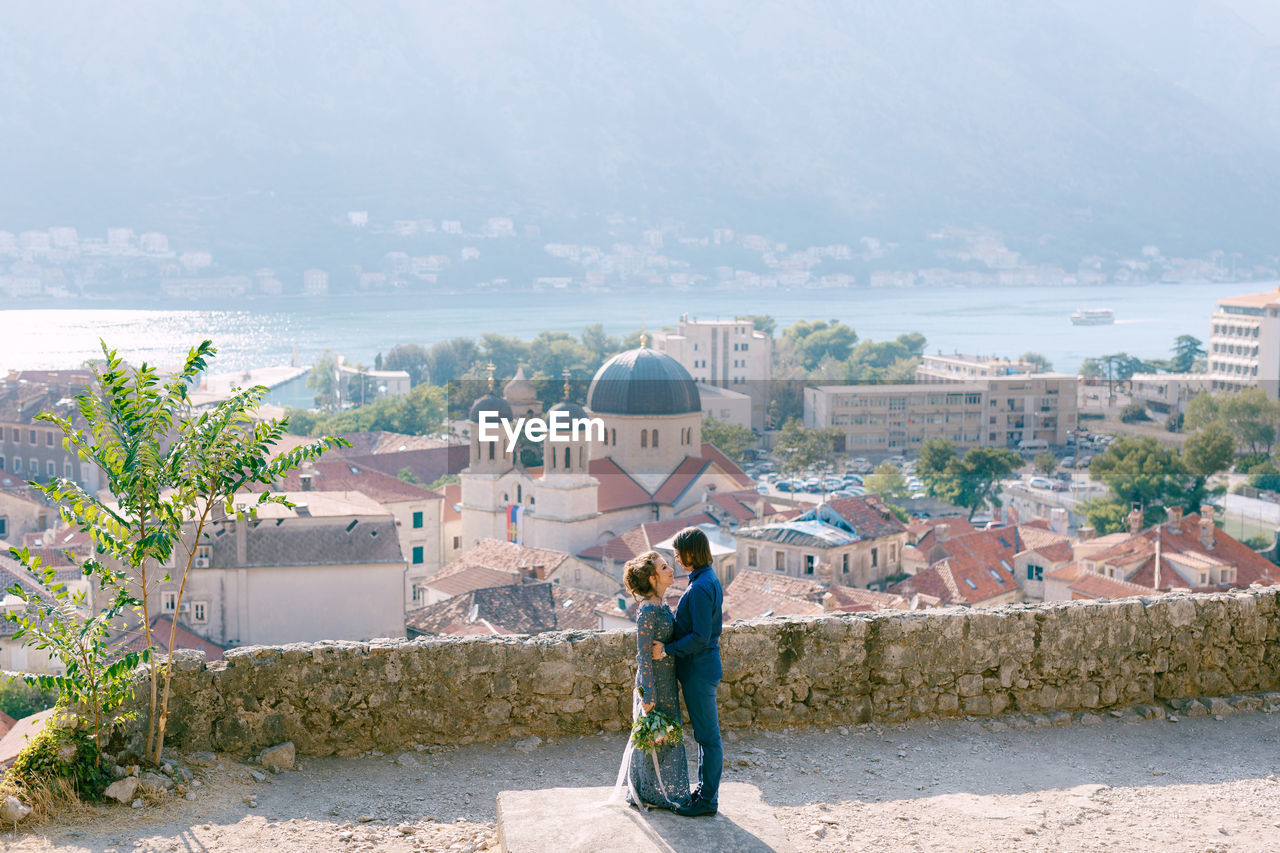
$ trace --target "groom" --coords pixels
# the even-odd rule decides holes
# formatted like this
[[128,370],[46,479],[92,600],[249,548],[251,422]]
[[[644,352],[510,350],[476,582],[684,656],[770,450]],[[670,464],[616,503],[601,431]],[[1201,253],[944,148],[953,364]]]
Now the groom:
[[687,527],[677,534],[673,543],[677,558],[690,572],[689,586],[679,600],[671,642],[664,644],[654,642],[654,658],[669,655],[674,658],[676,675],[699,748],[698,784],[690,804],[677,809],[677,813],[686,816],[716,815],[718,807],[718,789],[722,772],[723,752],[718,723],[716,693],[722,674],[718,640],[722,632],[723,589],[713,569],[709,542],[705,533],[697,527]]

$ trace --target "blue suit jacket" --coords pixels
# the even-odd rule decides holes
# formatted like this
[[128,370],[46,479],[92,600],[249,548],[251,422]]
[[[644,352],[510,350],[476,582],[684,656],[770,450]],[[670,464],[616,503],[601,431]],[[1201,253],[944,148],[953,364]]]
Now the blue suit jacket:
[[664,646],[664,651],[674,659],[677,679],[682,682],[697,679],[709,682],[718,682],[723,675],[719,647],[719,638],[722,632],[723,589],[713,569],[708,566],[693,570],[690,575],[690,584],[678,602],[672,640]]

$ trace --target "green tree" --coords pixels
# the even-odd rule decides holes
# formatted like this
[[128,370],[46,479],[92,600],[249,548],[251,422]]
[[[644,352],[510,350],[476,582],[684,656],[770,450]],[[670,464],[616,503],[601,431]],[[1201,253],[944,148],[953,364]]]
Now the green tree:
[[[267,389],[261,385],[239,390],[211,410],[196,412],[190,403],[189,386],[217,352],[208,340],[191,350],[180,372],[164,382],[151,365],[128,370],[115,351],[102,344],[106,365],[95,373],[95,382],[77,397],[77,409],[86,426],[81,429],[65,418],[45,412],[36,417],[62,429],[65,448],[103,472],[109,500],[61,477],[36,487],[60,507],[62,518],[72,526],[91,533],[96,552],[122,565],[123,571],[101,569],[88,560],[83,567],[113,592],[108,610],[137,602],[149,663],[150,686],[147,732],[147,759],[159,762],[167,720],[171,658],[167,657],[162,676],[154,661],[149,598],[158,583],[170,577],[161,567],[171,561],[178,566],[176,606],[180,606],[197,549],[216,507],[233,516],[235,494],[252,482],[269,486],[328,448],[346,443],[331,436],[270,458],[270,449],[281,441],[288,425],[279,420],[258,421],[255,416]],[[255,504],[286,501],[263,490]],[[176,619],[171,626],[168,648],[175,647]]]
[[1132,402],[1125,405],[1120,412],[1119,419],[1124,423],[1133,423],[1141,421],[1149,421],[1150,418],[1146,411],[1145,407],[1140,403]]
[[765,314],[766,315],[739,315],[735,316],[735,320],[743,321],[748,319],[752,322],[754,330],[763,332],[764,334],[772,336],[776,328],[776,321],[773,316]]
[[784,330],[783,336],[792,342],[798,363],[807,370],[815,368],[826,356],[841,362],[848,359],[858,339],[856,332],[850,327],[834,319],[829,321],[813,321],[801,320]]
[[1206,479],[1214,474],[1225,470],[1231,466],[1235,452],[1235,442],[1232,436],[1219,426],[1211,425],[1188,437],[1181,450],[1182,462],[1192,474],[1202,479]]
[[999,496],[1000,482],[1023,465],[1023,460],[1016,452],[1000,448],[975,447],[969,450],[962,459],[952,459],[945,470],[942,491],[947,501],[969,509],[969,519],[982,507],[996,508],[1002,505]]
[[906,480],[900,470],[895,466],[887,462],[883,462],[869,475],[864,479],[863,486],[868,492],[877,495],[886,500],[894,500],[907,497],[910,493]]
[[58,690],[53,688],[46,689],[31,685],[19,677],[14,677],[6,681],[0,680],[0,713],[4,713],[16,721],[44,710],[54,707],[59,695]]
[[397,473],[397,479],[410,484],[419,484],[419,480],[418,478],[411,468],[406,466],[400,469]]
[[1170,367],[1173,372],[1184,373],[1191,373],[1198,358],[1205,356],[1207,353],[1200,340],[1190,335],[1184,334],[1176,337],[1172,351],[1174,356],[1170,362]]
[[927,493],[939,498],[949,482],[947,475],[948,467],[956,457],[955,447],[949,440],[940,438],[931,438],[922,443],[917,460],[917,475],[925,485]]
[[1195,505],[1202,496],[1202,482],[1199,487],[1177,453],[1161,446],[1151,437],[1136,438],[1126,437],[1116,441],[1103,453],[1095,457],[1090,466],[1090,476],[1107,484],[1115,501],[1123,506],[1141,505],[1149,520],[1159,521],[1163,519],[1165,507]]
[[1280,471],[1272,462],[1268,461],[1251,469],[1249,476],[1249,485],[1257,489],[1268,491],[1280,491]]
[[319,408],[331,411],[336,409],[339,405],[341,393],[339,378],[337,356],[330,350],[326,349],[314,362],[307,376],[306,386],[315,391],[314,399],[315,405]]
[[1054,454],[1046,452],[1035,455],[1033,462],[1035,469],[1045,476],[1052,474],[1058,467],[1058,460]]
[[702,440],[712,444],[736,464],[743,465],[748,460],[746,451],[758,445],[758,440],[754,432],[749,428],[717,419],[708,415],[703,419],[701,433]]
[[1211,425],[1218,421],[1220,417],[1219,397],[1205,391],[1188,400],[1183,424],[1184,429],[1195,430]]
[[[483,361],[479,347],[473,340],[459,337],[437,343],[429,350],[425,374],[429,381],[437,385],[444,385],[462,378],[468,370],[478,365]],[[512,369],[510,376],[514,374],[514,365]]]
[[778,462],[780,471],[785,475],[791,475],[812,467],[829,464],[835,456],[834,443],[837,433],[834,429],[812,429],[804,427],[799,420],[792,419],[784,425],[775,441],[774,454]]
[[1039,373],[1050,372],[1052,369],[1052,364],[1045,356],[1037,352],[1029,351],[1024,353],[1020,356],[1019,361],[1032,365],[1034,372]]
[[1221,395],[1218,406],[1220,419],[1237,440],[1237,444],[1249,452],[1270,454],[1277,437],[1277,427],[1280,423],[1280,402],[1269,399],[1260,388],[1250,388],[1238,392]]
[[1078,505],[1078,509],[1084,516],[1089,526],[1093,527],[1097,535],[1101,536],[1124,530],[1127,524],[1127,519],[1130,507],[1111,498],[1094,498],[1082,502]]
[[411,385],[415,386],[430,381],[429,372],[430,359],[428,353],[422,346],[415,344],[401,344],[391,348],[383,362],[382,370],[403,370],[409,374]]
[[[591,351],[571,335],[565,332],[542,331],[538,334],[526,348],[529,355],[529,362],[536,376],[550,380],[557,390],[563,379],[563,374],[566,369],[573,374],[592,374],[596,366],[595,358]],[[499,375],[513,375],[513,372]],[[553,399],[559,399],[558,392]]]
[[589,354],[590,361],[597,366],[613,355],[621,351],[621,342],[619,338],[606,334],[602,323],[597,323],[585,327],[581,335],[581,344]]
[[434,385],[422,384],[412,388],[407,395],[381,398],[370,404],[349,409],[335,414],[304,419],[309,423],[309,431],[294,433],[316,436],[334,433],[350,433],[384,431],[414,435],[424,435],[439,432],[446,413],[447,391]]

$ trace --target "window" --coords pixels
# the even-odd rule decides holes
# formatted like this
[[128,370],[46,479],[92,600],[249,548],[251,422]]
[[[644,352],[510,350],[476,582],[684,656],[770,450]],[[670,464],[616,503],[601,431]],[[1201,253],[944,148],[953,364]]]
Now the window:
[[15,473],[22,473],[22,461],[20,457],[14,456],[12,463],[12,471]]
[[49,460],[46,465],[47,476],[50,478],[57,476],[57,469],[56,462]]
[[[69,462],[64,463],[64,477],[68,480],[74,480],[74,466]],[[1,464],[0,468],[2,468]]]
[[421,565],[424,561],[424,550],[423,546],[413,546],[412,551],[412,563],[415,565]]
[[33,446],[37,444],[37,433],[35,429],[30,429],[28,434],[29,442]]
[[20,429],[16,427],[11,429],[11,436],[12,442],[16,443],[20,443],[20,435],[21,437]]
[[459,549],[461,544],[459,535],[452,538],[452,548],[455,550]]
[[775,553],[775,567],[776,571],[785,571],[786,566],[785,563],[785,553],[780,551]]
[[640,438],[640,448],[648,448],[648,430],[641,429]]
[[1027,579],[1038,581],[1043,580],[1043,567],[1029,564],[1027,566]]
[[[571,465],[571,448],[566,447],[563,450],[564,468],[568,469]],[[552,453],[553,459],[555,454]]]
[[207,622],[207,602],[203,601],[196,601],[192,603],[192,619],[194,623],[202,624]]
[[810,554],[806,554],[804,557],[804,573],[807,575],[813,575],[815,569],[816,559],[814,555]]
[[878,567],[878,549],[872,548],[870,553],[871,555],[871,567]]
[[[747,565],[751,567],[756,567],[758,564],[758,552],[756,548],[752,547],[747,547]],[[0,523],[2,523],[1,519]]]
[[415,584],[412,588],[412,601],[416,603],[422,601],[423,597],[423,589],[419,586]]
[[421,511],[415,511],[412,515],[412,528],[419,529],[423,527],[423,523],[424,513]]
[[657,430],[653,428],[652,433],[652,446],[656,449],[659,445],[659,435]]
[[29,461],[29,466],[28,470],[32,477],[36,477],[39,476],[40,469],[39,460],[32,457]]
[[7,534],[7,518],[3,517],[0,517],[0,537],[5,537]]
[[0,472],[5,471],[5,459],[3,455],[0,455]]
[[176,609],[176,603],[177,593],[173,591],[161,591],[161,607],[163,613],[173,613]]
[[965,578],[966,584],[972,589],[976,591],[977,589],[976,585],[971,578]]
[[50,447],[54,447],[54,432],[50,431],[46,433],[46,446]]
[[850,571],[850,553],[846,553],[842,555],[842,573],[847,575]]

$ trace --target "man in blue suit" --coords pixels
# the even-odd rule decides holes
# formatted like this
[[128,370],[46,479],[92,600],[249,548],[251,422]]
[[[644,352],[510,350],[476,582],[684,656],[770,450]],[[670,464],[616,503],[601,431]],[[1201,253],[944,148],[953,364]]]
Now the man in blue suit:
[[698,785],[688,806],[677,809],[677,813],[686,816],[715,815],[718,808],[718,792],[723,766],[723,749],[719,730],[716,694],[722,675],[719,641],[722,630],[723,589],[713,569],[709,542],[705,533],[697,527],[688,527],[676,534],[673,545],[678,559],[690,572],[690,583],[677,605],[672,640],[665,644],[654,643],[654,657],[658,659],[669,654],[675,661],[675,671],[699,749]]

